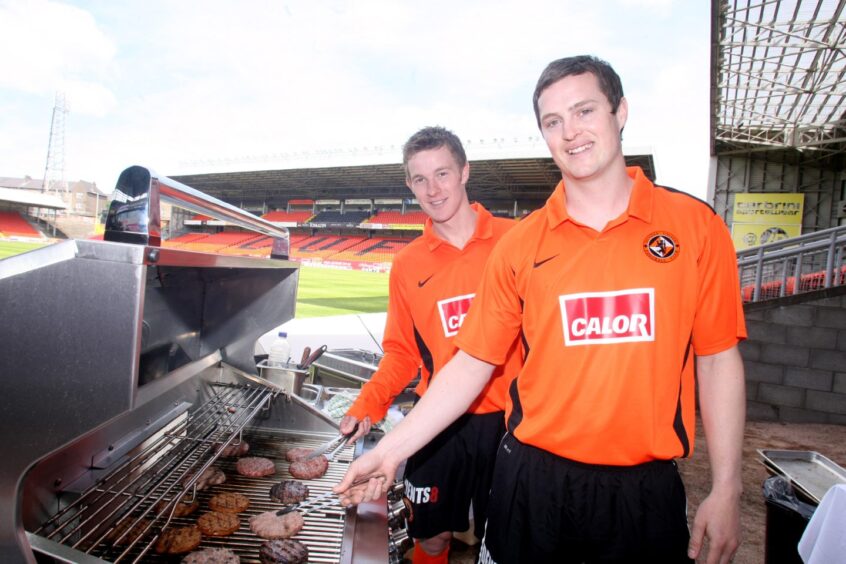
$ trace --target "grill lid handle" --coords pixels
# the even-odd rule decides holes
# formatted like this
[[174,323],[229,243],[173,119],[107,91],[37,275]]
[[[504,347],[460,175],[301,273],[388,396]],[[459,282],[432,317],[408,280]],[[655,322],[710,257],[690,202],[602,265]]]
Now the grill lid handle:
[[104,240],[161,247],[161,203],[166,202],[197,213],[207,215],[271,237],[274,241],[271,253],[272,258],[288,259],[290,242],[288,231],[254,215],[165,176],[158,175],[150,169],[136,165],[125,169],[119,177],[110,204],[105,226]]

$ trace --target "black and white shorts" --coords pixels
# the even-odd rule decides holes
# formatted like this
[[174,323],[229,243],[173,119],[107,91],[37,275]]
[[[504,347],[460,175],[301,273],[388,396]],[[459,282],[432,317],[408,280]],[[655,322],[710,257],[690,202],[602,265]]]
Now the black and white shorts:
[[481,538],[484,528],[496,452],[505,429],[503,411],[480,415],[464,414],[407,461],[405,473],[405,494],[412,502],[413,518],[408,525],[411,538],[426,539],[447,531],[465,531],[469,526],[469,509],[472,501],[476,536]]

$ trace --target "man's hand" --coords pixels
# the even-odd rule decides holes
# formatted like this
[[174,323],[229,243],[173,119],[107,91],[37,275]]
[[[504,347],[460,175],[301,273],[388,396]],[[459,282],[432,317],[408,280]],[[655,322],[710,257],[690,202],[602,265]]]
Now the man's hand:
[[739,502],[742,489],[741,469],[745,414],[745,384],[742,361],[738,349],[734,347],[713,355],[697,356],[696,361],[700,409],[712,474],[712,489],[698,509],[694,519],[689,548],[689,556],[696,559],[702,552],[703,542],[708,539],[707,564],[724,564],[729,562],[740,544],[740,513]]
[[357,430],[351,437],[347,439],[347,444],[352,444],[360,438],[369,433],[372,426],[369,416],[367,416],[360,422],[356,417],[349,415],[345,415],[341,420],[339,427],[340,432],[345,435],[353,431],[357,423],[360,423]]
[[332,490],[339,495],[341,505],[345,507],[371,501],[378,498],[385,493],[393,482],[399,465],[399,461],[394,461],[388,456],[383,456],[381,451],[378,447],[354,460],[348,469],[342,481]]
[[728,564],[732,559],[740,543],[741,530],[740,523],[740,517],[739,494],[717,492],[713,491],[701,503],[695,515],[688,551],[689,558],[697,559],[702,554],[704,540],[708,539],[707,560],[701,561],[710,564]]
[[[348,506],[376,499],[386,492],[395,479],[398,466],[402,461],[416,452],[465,412],[489,380],[495,366],[477,359],[460,350],[440,371],[430,387],[411,412],[389,433],[382,438],[374,449],[358,458],[350,465],[344,478],[333,490],[340,497],[342,505]],[[352,430],[353,423],[347,423],[347,429]]]

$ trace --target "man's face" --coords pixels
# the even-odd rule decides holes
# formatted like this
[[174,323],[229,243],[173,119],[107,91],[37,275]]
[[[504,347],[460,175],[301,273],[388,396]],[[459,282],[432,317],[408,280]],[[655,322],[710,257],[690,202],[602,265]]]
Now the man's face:
[[541,130],[553,158],[565,179],[586,180],[600,177],[610,166],[620,164],[622,155],[621,132],[627,117],[627,101],[622,99],[616,113],[612,114],[611,105],[600,88],[596,77],[591,72],[567,77],[554,83],[543,91],[538,100]]
[[436,223],[445,223],[454,217],[462,204],[467,203],[466,184],[469,177],[469,164],[460,167],[450,151],[445,145],[436,149],[421,151],[412,156],[407,163],[407,183],[425,213]]

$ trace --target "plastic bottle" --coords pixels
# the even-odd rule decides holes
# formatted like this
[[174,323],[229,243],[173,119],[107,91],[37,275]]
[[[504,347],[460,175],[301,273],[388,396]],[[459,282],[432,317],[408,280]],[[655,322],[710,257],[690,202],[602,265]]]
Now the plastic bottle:
[[279,366],[287,364],[290,358],[290,345],[287,339],[287,333],[283,331],[280,331],[277,337],[270,346],[268,357],[268,365],[272,367],[275,366]]

